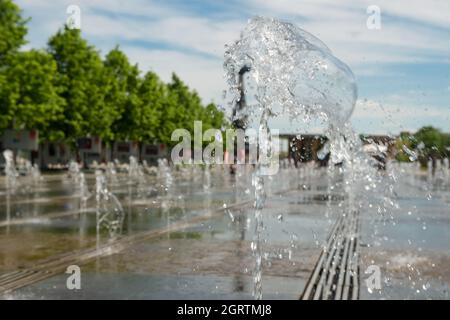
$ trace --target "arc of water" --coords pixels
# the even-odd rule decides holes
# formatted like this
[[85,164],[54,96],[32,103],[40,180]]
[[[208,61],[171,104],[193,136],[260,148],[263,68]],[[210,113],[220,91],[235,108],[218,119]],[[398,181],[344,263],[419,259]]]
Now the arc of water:
[[97,243],[99,246],[102,226],[108,230],[110,240],[121,234],[125,215],[125,213],[121,204],[117,197],[108,190],[105,177],[100,170],[96,170],[96,223]]
[[[260,110],[259,134],[266,134],[267,139],[258,144],[259,154],[266,152],[270,153],[270,131],[268,127],[268,119],[284,113],[290,114],[292,118],[300,119],[304,122],[309,122],[313,119],[321,119],[329,124],[328,134],[333,163],[346,162],[348,170],[352,172],[354,163],[363,164],[368,161],[359,159],[359,146],[354,134],[349,128],[348,120],[354,108],[357,96],[357,89],[354,77],[349,67],[335,57],[324,43],[307,32],[291,24],[269,18],[257,17],[250,20],[239,40],[226,47],[224,66],[232,98],[231,106],[241,99],[240,75],[239,71],[246,66],[255,84],[255,96],[258,103],[256,107],[247,106],[247,111],[250,115]],[[264,178],[261,173],[264,167],[259,158],[257,171],[254,179],[255,193],[255,219],[256,223],[255,238],[252,249],[256,257],[254,276],[255,288],[255,298],[262,299],[261,286],[261,257],[262,253],[260,239],[263,227],[261,210],[264,206],[265,193],[264,188]],[[350,173],[348,178],[353,180],[353,173]]]

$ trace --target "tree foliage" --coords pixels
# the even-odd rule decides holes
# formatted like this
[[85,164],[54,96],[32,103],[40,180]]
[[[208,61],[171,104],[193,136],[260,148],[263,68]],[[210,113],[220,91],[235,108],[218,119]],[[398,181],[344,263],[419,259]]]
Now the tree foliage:
[[146,73],[139,86],[138,90],[139,102],[138,106],[134,111],[133,116],[135,124],[133,132],[133,139],[142,142],[155,142],[158,138],[158,132],[160,124],[160,118],[165,107],[167,98],[166,89],[164,84],[155,73],[151,72]]
[[26,24],[28,20],[21,17],[21,9],[11,0],[0,0],[0,63],[2,63],[6,56],[17,51],[22,45],[26,43],[25,38],[27,31]]
[[114,136],[112,130],[112,125],[119,116],[119,111],[117,105],[105,101],[109,92],[113,90],[117,79],[108,75],[108,70],[103,67],[103,62],[98,52],[82,38],[80,30],[65,27],[49,39],[48,50],[55,60],[58,68],[58,84],[61,88],[61,96],[67,104],[64,110],[64,121],[52,124],[64,132],[64,138],[73,143],[77,138],[90,135],[99,136],[106,140],[111,140]]
[[51,122],[63,121],[64,101],[59,95],[59,88],[56,84],[57,80],[57,69],[56,64],[50,55],[42,51],[31,50],[27,52],[20,52],[8,58],[8,66],[4,71],[3,75],[8,81],[3,82],[0,98],[0,108],[2,115],[0,125],[3,129],[7,127],[18,128],[38,129],[42,138],[53,140],[61,138],[61,133],[57,131],[51,126]]
[[10,0],[0,0],[0,131],[9,128],[38,129],[42,139],[65,141],[74,146],[77,138],[89,136],[98,136],[107,142],[122,140],[130,140],[146,143],[162,142],[171,145],[171,133],[178,128],[184,128],[192,132],[195,120],[202,120],[204,130],[212,127],[222,128],[225,122],[224,115],[212,104],[204,106],[198,94],[187,86],[177,75],[173,74],[170,82],[166,84],[153,72],[148,72],[142,75],[137,65],[131,64],[126,55],[118,46],[112,50],[102,59],[99,52],[82,37],[80,30],[71,29],[66,26],[59,30],[49,39],[46,51],[33,50],[20,52],[18,50],[25,42],[27,20],[22,18],[20,9]]
[[410,154],[414,153],[422,164],[422,165],[426,165],[427,161],[431,159],[439,159],[450,155],[448,147],[450,144],[450,137],[444,134],[438,129],[431,126],[426,126],[421,128],[414,134],[403,133],[397,140],[397,160],[402,161],[412,161]]
[[138,94],[138,90],[141,80],[139,77],[139,70],[137,65],[131,65],[126,55],[117,47],[107,54],[104,61],[104,65],[108,77],[112,79],[110,88],[105,98],[105,102],[110,109],[116,109],[118,115],[111,125],[111,130],[114,135],[113,139],[124,140],[130,139],[134,136],[133,129],[136,125],[133,116],[136,109],[140,104],[140,98]]

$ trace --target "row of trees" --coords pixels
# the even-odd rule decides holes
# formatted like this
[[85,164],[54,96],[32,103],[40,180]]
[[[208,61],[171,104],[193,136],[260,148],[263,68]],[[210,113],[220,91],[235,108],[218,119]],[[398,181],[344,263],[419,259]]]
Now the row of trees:
[[49,39],[47,47],[43,50],[18,51],[25,42],[27,20],[22,17],[20,8],[10,0],[0,0],[0,132],[6,128],[23,129],[39,129],[40,138],[52,141],[64,141],[74,145],[77,138],[87,136],[99,136],[105,141],[130,140],[142,142],[152,142],[157,141],[169,144],[172,131],[177,128],[185,128],[192,132],[194,119],[202,121],[204,130],[211,128],[222,128],[225,124],[224,114],[212,103],[205,106],[196,92],[188,88],[178,76],[173,74],[170,83],[165,83],[153,72],[142,73],[136,65],[132,64],[118,46],[112,50],[102,59],[99,52],[82,37],[80,30],[64,27]]

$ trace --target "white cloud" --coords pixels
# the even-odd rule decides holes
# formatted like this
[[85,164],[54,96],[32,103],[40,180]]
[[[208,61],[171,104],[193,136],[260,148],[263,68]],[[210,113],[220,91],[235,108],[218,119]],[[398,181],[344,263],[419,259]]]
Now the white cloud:
[[[268,1],[252,0],[248,10],[252,13],[279,16],[290,20],[324,40],[339,58],[353,66],[364,64],[387,62],[411,62],[426,61],[431,54],[441,56],[444,60],[450,53],[449,41],[436,41],[444,32],[418,24],[406,23],[402,20],[392,19],[383,19],[384,12],[404,18],[447,26],[442,17],[443,13],[437,13],[429,8],[440,8],[446,6],[440,1],[419,2],[395,1],[377,1],[382,10],[382,29],[374,31],[366,28],[366,3],[357,4],[348,0],[338,2],[327,0],[310,0],[299,2],[290,0]],[[223,55],[224,45],[237,38],[245,24],[244,20],[228,20],[211,18],[207,16],[195,16],[167,7],[163,4],[140,0],[123,2],[118,0],[108,1],[97,0],[93,1],[79,0],[78,4],[82,10],[82,27],[87,36],[147,41],[160,41],[220,57]],[[63,24],[66,18],[65,8],[74,1],[64,0],[54,6],[52,1],[41,0],[30,2],[21,0],[19,4],[41,17],[39,27],[45,34]],[[108,11],[110,15],[99,15],[97,11]],[[445,12],[449,12],[450,4],[447,3]],[[307,17],[306,21],[301,17]]]
[[[334,0],[305,0],[301,1],[283,0],[274,1],[252,0],[254,7],[263,8],[258,11],[272,15],[288,15],[292,16],[297,15],[309,17],[318,20],[324,19],[330,21],[343,20],[347,20],[355,16],[351,13],[360,12],[367,17],[366,8],[371,5],[377,5],[381,10],[381,16],[395,16],[405,18],[439,27],[450,27],[449,10],[449,4],[447,0],[430,0],[426,1],[420,0],[378,0],[374,2],[373,0],[364,0],[356,2],[353,0],[341,0],[337,2]],[[361,24],[365,26],[365,21]]]
[[[337,2],[332,0],[308,0],[295,2],[288,0],[272,1],[252,0],[254,6],[260,8],[259,12],[265,15],[274,16],[288,19],[322,39],[338,57],[353,67],[360,65],[367,65],[372,63],[399,62],[403,63],[429,61],[431,56],[439,55],[443,63],[450,54],[449,36],[441,30],[417,23],[408,23],[404,19],[412,19],[418,22],[425,22],[436,27],[450,26],[450,20],[448,14],[450,10],[450,3],[439,1],[406,1],[402,0],[390,1],[377,1],[376,3],[381,9],[381,30],[369,30],[366,26],[367,14],[365,9],[374,2],[369,1],[358,2],[347,0]],[[445,11],[436,14],[431,8],[440,8]],[[397,16],[397,18],[387,19],[388,14]],[[422,15],[422,11],[429,14]],[[442,37],[448,40],[443,41]]]
[[425,125],[432,125],[445,130],[449,130],[446,126],[450,119],[450,108],[445,108],[440,106],[426,105],[420,105],[415,103],[413,98],[408,98],[398,95],[393,95],[385,98],[385,102],[381,103],[377,101],[369,99],[361,99],[357,101],[351,120],[357,131],[366,133],[379,134],[387,132],[397,133],[401,131],[414,131]]

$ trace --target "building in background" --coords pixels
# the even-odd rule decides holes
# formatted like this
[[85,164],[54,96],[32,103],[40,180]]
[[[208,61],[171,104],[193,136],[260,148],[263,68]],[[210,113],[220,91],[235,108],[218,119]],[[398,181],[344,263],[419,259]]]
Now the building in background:
[[[318,134],[299,134],[301,135],[286,134],[279,137],[288,140],[290,146],[288,152],[288,158],[293,160],[296,166],[300,163],[315,161],[319,166],[326,166],[329,160],[329,154],[320,155],[320,151],[328,139],[326,136]],[[384,168],[387,159],[393,159],[396,154],[396,137],[385,135],[362,135],[360,136],[363,146],[363,150],[369,155],[377,160],[380,168]]]
[[292,161],[292,159],[297,167],[299,163],[314,161],[318,163],[319,165],[324,166],[328,163],[329,155],[327,155],[322,159],[319,158],[318,153],[323,147],[327,139],[324,135],[314,134],[303,134],[299,135],[287,134],[283,134],[285,135],[280,135],[280,139],[286,139],[289,141],[289,145],[287,157]]

